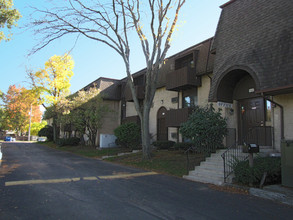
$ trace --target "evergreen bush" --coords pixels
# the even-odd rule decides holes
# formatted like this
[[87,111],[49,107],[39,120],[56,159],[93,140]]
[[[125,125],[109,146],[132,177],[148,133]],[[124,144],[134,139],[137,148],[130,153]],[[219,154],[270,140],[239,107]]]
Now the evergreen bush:
[[121,125],[114,130],[114,133],[117,138],[116,140],[116,144],[120,145],[122,147],[127,147],[133,149],[135,149],[140,148],[141,138],[140,126],[135,123],[129,122],[131,123],[126,123]]
[[53,127],[48,125],[45,126],[45,127],[41,129],[38,133],[38,136],[43,136],[47,137],[48,142],[49,141],[52,141],[53,139]]
[[175,142],[173,141],[157,141],[153,142],[153,145],[159,149],[169,149],[174,146]]
[[213,151],[218,148],[223,148],[223,139],[227,132],[227,124],[226,119],[222,117],[220,110],[216,111],[211,104],[211,106],[202,107],[198,106],[195,107],[192,114],[189,117],[187,122],[181,124],[180,132],[184,138],[188,139],[198,150],[202,151],[206,151],[207,148],[210,154]]
[[64,146],[77,146],[80,142],[80,138],[74,137],[70,137],[72,138],[63,138],[57,139],[56,143],[59,147]]
[[248,185],[251,183],[256,186],[260,184],[262,178],[264,173],[267,172],[267,174],[264,185],[273,184],[277,184],[281,183],[281,159],[279,158],[267,157],[262,158],[260,157],[255,159],[254,158],[254,163],[253,167],[249,167],[249,162],[247,161],[237,161],[233,164],[233,168],[235,176],[234,180],[238,183],[246,185]]
[[193,144],[189,142],[182,142],[180,143],[176,143],[174,144],[174,148],[177,150],[186,150],[192,146]]

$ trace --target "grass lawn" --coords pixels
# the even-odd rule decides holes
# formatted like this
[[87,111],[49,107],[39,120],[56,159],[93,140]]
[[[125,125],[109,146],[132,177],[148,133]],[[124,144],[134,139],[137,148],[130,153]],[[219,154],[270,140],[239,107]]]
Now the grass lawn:
[[94,158],[99,158],[103,156],[109,156],[116,155],[119,153],[126,152],[130,152],[130,150],[125,148],[115,148],[101,149],[97,149],[93,147],[87,146],[65,146],[59,147],[55,144],[52,142],[39,142],[39,144],[42,144],[58,150],[70,152],[79,155]]
[[[153,171],[160,173],[181,177],[188,173],[187,168],[187,159],[186,155],[183,151],[175,150],[170,151],[166,150],[152,151],[152,160],[142,160],[142,152],[124,155],[122,156],[116,156],[118,153],[129,152],[132,150],[125,148],[96,149],[88,146],[67,146],[57,147],[55,143],[49,142],[42,143],[43,144],[56,149],[73,153],[79,155],[94,158],[100,158],[103,156],[114,156],[103,160],[125,165]],[[191,154],[189,157],[189,170],[194,169],[194,166],[199,164],[203,159],[203,156],[199,154]]]
[[[185,153],[181,151],[169,151],[163,150],[165,151],[154,151],[151,160],[142,160],[142,153],[131,154],[117,157],[108,158],[105,160],[121,164],[135,167],[153,171],[160,173],[181,177],[187,174],[187,158]],[[202,155],[198,155],[193,154],[190,157],[189,169],[194,169],[194,166],[199,164],[203,159]]]

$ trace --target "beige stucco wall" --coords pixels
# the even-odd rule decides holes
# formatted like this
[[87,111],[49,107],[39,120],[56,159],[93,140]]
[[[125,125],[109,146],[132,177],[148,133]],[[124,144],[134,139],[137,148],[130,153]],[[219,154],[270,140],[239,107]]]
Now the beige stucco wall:
[[[154,97],[153,104],[153,105],[150,112],[150,119],[149,123],[151,136],[152,137],[152,141],[155,141],[157,137],[157,114],[158,110],[162,107],[164,107],[168,110],[172,108],[177,109],[177,107],[178,103],[172,103],[171,99],[178,96],[178,93],[173,91],[167,91],[164,86],[163,88],[157,89]],[[170,139],[168,140],[173,140],[171,137],[171,133],[175,132],[178,130],[175,128],[168,128],[168,136]]]
[[[284,138],[287,140],[293,140],[293,93],[290,94],[274,96],[272,100],[283,106],[284,112]],[[272,125],[274,128],[274,141],[275,149],[279,151],[280,151],[281,133],[281,112],[280,107],[276,106],[276,107],[271,110],[273,110],[273,114]]]
[[207,75],[203,75],[205,76],[202,76],[202,86],[198,87],[197,91],[198,93],[198,105],[202,106],[206,106],[209,102],[208,101],[209,92],[210,88],[210,79]]

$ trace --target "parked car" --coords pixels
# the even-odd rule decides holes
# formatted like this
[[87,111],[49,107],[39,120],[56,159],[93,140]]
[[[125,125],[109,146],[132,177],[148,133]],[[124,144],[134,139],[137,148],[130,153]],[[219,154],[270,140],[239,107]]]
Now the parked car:
[[13,138],[11,136],[5,136],[4,141],[11,141],[9,142],[13,141]]
[[39,137],[38,136],[37,141],[42,142],[43,142],[47,141],[47,137]]

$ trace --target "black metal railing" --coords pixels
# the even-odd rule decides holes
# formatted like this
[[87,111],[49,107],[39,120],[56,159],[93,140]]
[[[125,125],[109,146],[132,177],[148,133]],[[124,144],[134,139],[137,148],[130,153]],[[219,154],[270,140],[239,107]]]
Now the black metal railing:
[[263,146],[271,146],[272,142],[272,134],[273,128],[269,126],[257,126],[249,129],[246,135],[241,142],[236,141],[234,144],[229,147],[228,148],[221,156],[223,160],[224,168],[224,182],[227,182],[227,178],[233,173],[233,166],[236,162],[243,161],[248,159],[248,155],[247,154],[243,154],[243,147],[244,143],[249,144],[253,144],[251,143],[257,144]]
[[238,142],[236,142],[228,148],[221,156],[223,160],[224,170],[224,182],[227,182],[227,178],[233,173],[233,165],[237,162],[246,160],[248,157],[248,155],[242,153],[242,145]]

